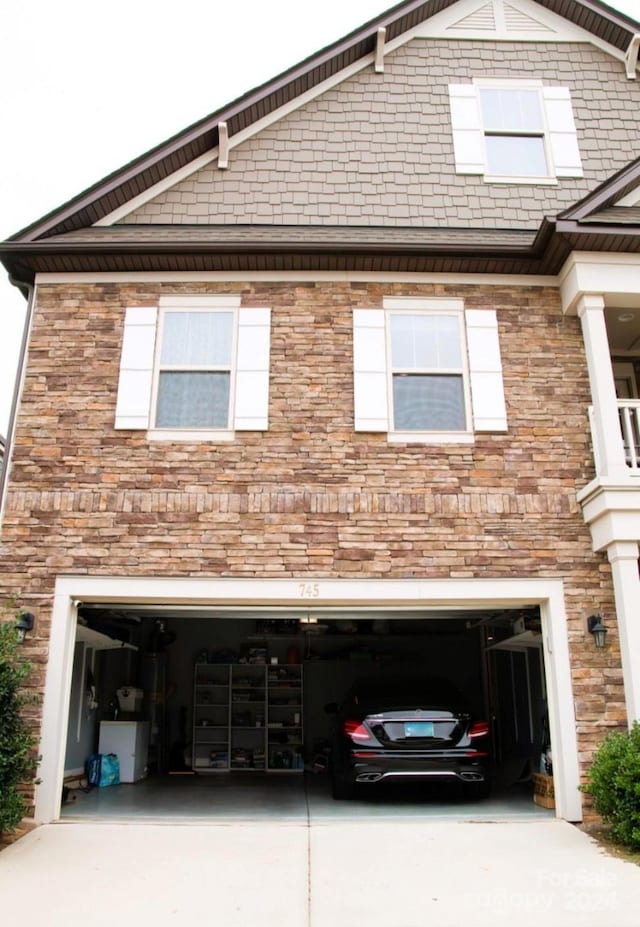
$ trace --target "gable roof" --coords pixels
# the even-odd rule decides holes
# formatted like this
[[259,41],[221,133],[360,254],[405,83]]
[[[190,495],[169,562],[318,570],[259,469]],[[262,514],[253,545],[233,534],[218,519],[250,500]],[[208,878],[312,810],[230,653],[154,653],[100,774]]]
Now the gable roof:
[[[229,138],[337,74],[347,67],[375,52],[378,29],[386,29],[385,41],[392,41],[460,0],[405,0],[351,33],[189,127],[131,162],[13,236],[8,241],[30,242],[91,226],[132,199],[219,145],[218,125],[226,122]],[[625,51],[640,25],[630,18],[613,10],[598,0],[532,0],[537,4],[575,24],[620,51]]]
[[[218,144],[218,123],[226,122],[230,136],[255,125],[266,116],[315,87],[365,58],[365,65],[374,57],[378,30],[385,27],[388,40],[402,35],[426,20],[458,4],[461,0],[406,0],[354,32],[166,141],[0,245],[0,259],[18,285],[32,281],[37,273],[269,271],[318,271],[472,273],[556,275],[572,249],[640,253],[640,209],[631,195],[631,205],[616,205],[640,184],[640,157],[559,216],[545,218],[538,229],[396,226],[244,224],[209,225],[109,224],[110,214],[203,155],[207,157]],[[621,50],[627,47],[640,25],[596,0],[527,0],[562,16]]]

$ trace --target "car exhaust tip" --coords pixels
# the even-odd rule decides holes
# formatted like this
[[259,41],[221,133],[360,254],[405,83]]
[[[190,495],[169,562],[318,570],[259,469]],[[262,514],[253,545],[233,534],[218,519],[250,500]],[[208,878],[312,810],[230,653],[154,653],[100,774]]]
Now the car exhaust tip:
[[464,772],[460,774],[460,778],[468,782],[477,782],[484,781],[484,777],[481,773],[469,772]]
[[363,773],[358,775],[356,781],[359,782],[374,782],[379,781],[382,777],[382,773]]

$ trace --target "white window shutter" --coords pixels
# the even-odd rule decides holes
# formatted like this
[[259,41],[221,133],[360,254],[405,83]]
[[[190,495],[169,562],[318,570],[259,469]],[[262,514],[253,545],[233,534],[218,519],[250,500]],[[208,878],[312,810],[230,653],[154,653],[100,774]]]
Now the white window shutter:
[[355,430],[366,432],[389,432],[385,313],[381,310],[370,310],[354,309],[353,314],[354,386]]
[[507,430],[507,422],[496,310],[466,310],[465,316],[474,426],[474,430],[480,432],[502,432]]
[[559,177],[582,177],[583,173],[569,89],[562,87],[544,87],[543,94],[547,123],[549,130],[549,140],[555,175]]
[[125,313],[124,335],[121,356],[115,422],[115,429],[148,429],[152,395],[153,372],[156,336],[157,312],[156,307],[128,307]]
[[270,318],[271,310],[267,308],[240,308],[238,312],[238,338],[233,427],[237,430],[267,431],[268,427],[270,337]]
[[485,174],[485,159],[484,136],[480,104],[477,88],[473,84],[449,85],[449,92],[456,171],[462,174]]

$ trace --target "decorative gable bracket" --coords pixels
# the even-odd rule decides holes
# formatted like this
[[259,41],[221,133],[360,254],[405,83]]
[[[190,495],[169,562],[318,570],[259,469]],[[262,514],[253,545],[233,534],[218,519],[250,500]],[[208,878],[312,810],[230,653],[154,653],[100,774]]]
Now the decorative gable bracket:
[[386,35],[386,27],[381,27],[377,29],[376,38],[376,46],[374,67],[375,73],[384,73],[384,58]]
[[218,139],[219,143],[218,148],[218,169],[227,169],[229,161],[229,139],[227,122],[223,121],[218,123]]
[[640,33],[636,33],[632,38],[626,52],[625,58],[626,74],[628,79],[636,79],[636,71],[640,47]]

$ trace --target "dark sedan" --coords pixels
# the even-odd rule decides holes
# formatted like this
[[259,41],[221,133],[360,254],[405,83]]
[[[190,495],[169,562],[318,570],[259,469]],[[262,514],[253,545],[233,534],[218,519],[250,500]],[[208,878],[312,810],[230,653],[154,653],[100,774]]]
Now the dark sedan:
[[341,800],[352,797],[356,784],[369,784],[390,780],[459,781],[470,797],[486,797],[490,790],[489,765],[489,727],[488,722],[474,718],[457,687],[448,681],[440,679],[383,679],[363,681],[352,688],[340,707],[335,703],[324,706],[334,719],[330,768],[333,798]]

